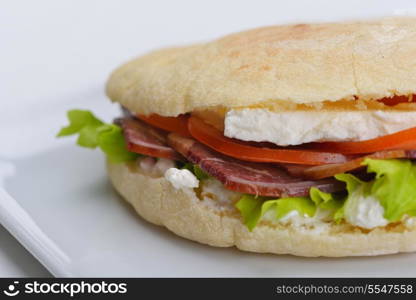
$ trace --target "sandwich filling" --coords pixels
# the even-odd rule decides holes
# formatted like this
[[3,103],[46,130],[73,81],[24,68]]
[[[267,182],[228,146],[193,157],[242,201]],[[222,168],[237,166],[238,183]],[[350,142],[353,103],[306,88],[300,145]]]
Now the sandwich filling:
[[241,214],[244,224],[252,231],[259,222],[275,222],[283,224],[315,224],[342,223],[368,230],[400,223],[410,225],[416,214],[416,165],[412,162],[416,155],[416,111],[402,109],[334,111],[305,110],[279,111],[262,108],[232,109],[218,114],[214,110],[203,113],[197,112],[176,117],[165,117],[156,115],[142,116],[125,110],[125,115],[111,124],[106,124],[87,111],[73,110],[68,113],[70,124],[59,132],[58,136],[78,134],[78,145],[91,148],[99,147],[106,155],[109,161],[116,163],[135,161],[143,173],[154,177],[164,176],[174,188],[186,191],[195,190],[205,202],[230,205]]
[[224,124],[225,126],[224,135],[228,137],[245,141],[266,142],[270,142],[280,146],[297,145],[313,142],[336,141],[363,141],[398,132],[409,128],[416,127],[416,111],[409,111],[393,110],[385,111],[381,110],[349,111],[321,111],[317,110],[273,111],[263,108],[247,108],[243,109],[234,109],[227,112]]

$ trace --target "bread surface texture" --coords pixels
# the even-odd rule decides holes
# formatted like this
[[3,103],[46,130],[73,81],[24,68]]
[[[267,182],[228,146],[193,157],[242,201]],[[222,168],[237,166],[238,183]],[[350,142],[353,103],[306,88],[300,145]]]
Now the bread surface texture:
[[188,46],[158,50],[137,58],[121,66],[113,72],[107,84],[107,94],[114,101],[119,102],[133,112],[144,114],[154,113],[166,116],[174,116],[200,109],[222,106],[226,108],[245,107],[260,104],[268,101],[310,104],[326,101],[351,100],[359,99],[370,100],[397,95],[409,95],[416,92],[416,18],[408,17],[392,17],[368,21],[336,23],[302,24],[263,27],[229,35],[211,42]]

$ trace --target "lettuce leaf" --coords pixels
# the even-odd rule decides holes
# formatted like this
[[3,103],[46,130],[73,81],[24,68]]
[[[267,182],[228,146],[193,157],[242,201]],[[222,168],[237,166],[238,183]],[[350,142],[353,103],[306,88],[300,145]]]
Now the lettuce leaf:
[[384,218],[391,222],[399,221],[403,217],[404,213],[415,217],[416,213],[416,165],[409,160],[400,160],[398,159],[382,160],[367,159],[362,163],[368,167],[367,172],[376,174],[376,177],[373,183],[365,193],[369,193],[379,200],[385,211]]
[[276,200],[276,208],[275,206],[276,212],[276,219],[278,220],[284,217],[290,212],[294,210],[298,212],[300,216],[306,215],[310,217],[314,217],[316,210],[316,206],[313,202],[309,197],[292,197],[288,198],[283,198]]
[[310,197],[311,199],[315,204],[317,206],[324,203],[329,203],[333,201],[334,201],[334,197],[331,193],[327,193],[319,190],[318,188],[314,187],[312,187],[309,192]]
[[390,222],[400,221],[404,215],[416,216],[416,165],[409,160],[401,159],[390,159],[386,160],[366,159],[363,163],[367,168],[367,173],[375,173],[375,179],[369,182],[363,181],[351,174],[346,173],[335,175],[336,179],[346,183],[347,195],[336,193],[325,193],[316,188],[310,188],[309,197],[295,197],[270,200],[260,197],[255,197],[251,195],[245,195],[237,202],[236,206],[243,216],[244,223],[251,232],[261,218],[268,210],[274,209],[277,221],[282,218],[291,211],[295,210],[301,215],[314,216],[317,208],[331,210],[333,213],[333,220],[338,223],[345,217],[344,212],[345,207],[360,199],[361,195],[365,197],[371,196],[377,199],[384,208],[384,218]]
[[99,147],[106,155],[110,162],[117,163],[128,161],[136,159],[139,155],[127,150],[125,140],[120,127],[114,124],[106,124],[94,116],[90,111],[84,110],[78,110],[70,110],[67,114],[69,122],[68,126],[64,127],[58,132],[57,137],[69,136],[71,135],[78,134],[77,144],[83,147],[92,148]]
[[313,217],[315,214],[318,208],[326,210],[329,210],[334,217],[338,215],[338,221],[342,220],[343,214],[342,208],[346,197],[342,194],[333,194],[320,191],[318,188],[312,187],[309,193],[309,197],[291,197],[268,200],[263,197],[257,197],[250,195],[243,195],[235,205],[242,215],[244,224],[245,224],[251,232],[264,214],[269,210],[274,209],[276,220],[280,220],[292,211],[297,211],[299,215]]
[[335,222],[339,223],[343,217],[343,208],[345,201],[345,195],[338,193],[327,193],[319,190],[318,188],[312,187],[309,192],[310,199],[315,203],[315,205],[321,209],[328,210],[330,211],[329,217],[331,215]]
[[[243,222],[251,232],[257,224],[262,215],[262,211],[265,212],[262,208],[265,202],[263,197],[256,197],[252,195],[243,195],[240,199],[235,205],[242,215],[243,218]],[[268,210],[270,208],[271,204],[266,204]]]
[[345,216],[344,211],[345,207],[349,204],[346,202],[355,201],[351,197],[355,190],[365,183],[353,175],[348,173],[341,173],[343,174],[338,174],[334,176],[337,180],[341,181],[346,183],[346,189],[348,194],[342,202],[340,206],[336,211],[333,216],[334,220],[336,223],[340,223],[344,217]]
[[101,120],[97,119],[90,111],[82,110],[78,110],[74,109],[67,112],[67,116],[70,123],[69,125],[61,129],[57,135],[57,137],[67,136],[79,133],[77,144],[84,147],[93,148],[97,147],[98,142],[97,141],[98,133],[97,129],[104,124]]
[[98,146],[106,155],[110,162],[119,163],[134,160],[140,155],[136,153],[130,152],[126,149],[126,145],[124,137],[122,133],[122,129],[118,126],[113,124],[106,124],[96,130],[99,132],[97,139]]
[[274,209],[275,216],[277,220],[281,219],[290,212],[296,210],[301,216],[306,215],[312,218],[316,211],[316,206],[312,200],[308,197],[293,197],[267,200],[263,197],[256,197],[252,195],[243,195],[235,205],[242,215],[244,224],[245,224],[251,232],[254,229],[261,217],[269,210]]
[[346,183],[348,195],[342,208],[335,214],[334,218],[337,222],[344,217],[344,208],[349,205],[351,201],[357,201],[361,196],[366,197],[371,196],[376,198],[384,208],[384,218],[390,222],[400,221],[405,214],[413,216],[416,216],[416,166],[409,160],[390,159],[386,160],[366,159],[363,163],[367,168],[367,173],[375,173],[375,179],[371,181],[367,182],[362,181],[351,174],[337,174],[335,178]]

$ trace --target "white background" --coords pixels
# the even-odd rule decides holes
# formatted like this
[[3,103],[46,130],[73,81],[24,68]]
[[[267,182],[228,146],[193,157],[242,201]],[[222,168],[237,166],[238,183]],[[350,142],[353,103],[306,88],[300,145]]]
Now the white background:
[[[2,159],[22,157],[60,144],[54,137],[58,128],[65,123],[65,109],[75,107],[90,108],[91,95],[99,94],[103,101],[102,113],[109,119],[115,108],[106,103],[103,89],[106,78],[112,69],[127,59],[161,46],[183,44],[211,39],[228,33],[262,25],[302,21],[327,21],[398,14],[412,14],[416,12],[416,0],[357,0],[340,1],[330,0],[298,1],[294,0],[286,1],[213,1],[102,1],[18,1],[0,1],[0,164]],[[48,272],[0,226],[0,276],[48,276]],[[39,118],[38,114],[56,106],[62,107],[62,114]]]

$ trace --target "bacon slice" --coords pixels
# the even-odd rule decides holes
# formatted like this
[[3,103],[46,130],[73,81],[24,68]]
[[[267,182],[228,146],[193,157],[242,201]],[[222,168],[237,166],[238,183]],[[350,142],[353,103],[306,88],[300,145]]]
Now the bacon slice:
[[174,160],[183,160],[183,157],[167,144],[167,133],[163,131],[150,126],[143,122],[134,118],[124,118],[116,119],[115,123],[121,126],[126,142],[128,151],[160,158],[166,158]]
[[351,160],[347,162],[338,164],[328,164],[316,166],[297,165],[293,165],[287,164],[282,165],[292,176],[303,177],[301,178],[316,180],[331,177],[337,174],[346,172],[357,171],[364,168],[361,164],[366,158],[381,159],[408,158],[412,159],[416,158],[416,150],[391,150],[387,151],[380,151],[375,153]]
[[277,197],[296,196],[307,196],[311,187],[316,187],[325,192],[333,192],[343,190],[345,187],[343,183],[332,179],[328,179],[316,181],[305,180],[291,176],[282,168],[268,164],[242,161],[220,154],[190,138],[186,138],[177,134],[172,133],[168,135],[168,143],[192,163],[198,164],[200,168],[223,183],[226,188],[239,192],[263,196]]

